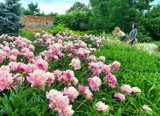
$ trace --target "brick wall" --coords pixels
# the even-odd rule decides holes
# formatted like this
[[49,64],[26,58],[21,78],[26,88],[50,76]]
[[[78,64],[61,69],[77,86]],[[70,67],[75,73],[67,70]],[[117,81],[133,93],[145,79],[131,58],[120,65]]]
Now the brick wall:
[[23,30],[28,31],[37,32],[42,30],[46,28],[51,28],[52,27],[54,22],[55,22],[55,18],[54,17],[44,16],[35,16],[23,15],[22,18],[22,22],[25,23],[26,26],[23,28]]

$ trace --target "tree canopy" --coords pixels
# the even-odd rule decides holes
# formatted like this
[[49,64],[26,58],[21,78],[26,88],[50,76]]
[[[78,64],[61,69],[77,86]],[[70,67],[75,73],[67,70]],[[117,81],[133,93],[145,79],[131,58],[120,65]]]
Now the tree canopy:
[[32,2],[28,4],[28,8],[24,11],[24,15],[30,15],[37,16],[41,15],[40,9],[38,7],[38,3],[35,3],[35,4]]
[[153,36],[155,39],[160,40],[160,4],[157,5],[152,8],[154,9],[152,9],[146,13],[144,21],[145,21],[145,25],[146,29],[150,32],[151,36]]
[[81,11],[88,11],[89,10],[89,6],[81,2],[75,2],[73,6],[66,11],[66,13],[71,13]]

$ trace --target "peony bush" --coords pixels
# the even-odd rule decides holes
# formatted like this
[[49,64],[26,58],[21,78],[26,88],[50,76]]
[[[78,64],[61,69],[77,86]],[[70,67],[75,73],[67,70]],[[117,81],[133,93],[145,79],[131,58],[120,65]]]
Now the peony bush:
[[[7,35],[1,35],[0,38],[1,43],[0,46],[0,80],[1,102],[3,107],[0,108],[0,113],[3,115],[49,115],[70,116],[75,114],[80,115],[105,115],[114,114],[118,108],[115,104],[123,104],[127,101],[127,97],[140,98],[141,89],[137,87],[132,87],[128,84],[118,85],[118,78],[113,72],[120,70],[121,63],[117,61],[113,61],[111,64],[107,64],[104,62],[108,59],[103,56],[98,57],[92,54],[101,47],[105,41],[105,38],[93,36],[93,35],[76,36],[70,33],[59,33],[54,36],[46,32],[44,34],[36,33],[35,36],[35,40],[31,41],[26,38],[20,37],[11,37]],[[151,114],[152,110],[149,106],[146,105],[141,107],[148,110],[149,114]],[[91,109],[86,113],[84,112],[88,111],[85,109]],[[138,111],[142,114],[142,109]],[[88,114],[91,112],[93,114]]]

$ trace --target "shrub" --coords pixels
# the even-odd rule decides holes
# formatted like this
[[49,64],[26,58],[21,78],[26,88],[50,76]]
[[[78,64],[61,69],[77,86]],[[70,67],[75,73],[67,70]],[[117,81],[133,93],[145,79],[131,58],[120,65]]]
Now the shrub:
[[153,42],[154,41],[152,37],[150,37],[147,35],[139,35],[137,36],[138,42],[148,42],[146,43]]
[[18,35],[22,37],[26,38],[33,41],[34,40],[34,36],[32,32],[28,31],[26,31],[20,30]]
[[78,31],[77,30],[81,31],[85,31],[89,30],[89,16],[87,12],[73,12],[73,13],[61,15],[58,15],[56,18],[56,24],[64,24],[64,25],[72,30]]
[[51,29],[47,29],[45,30],[54,35],[55,35],[60,32],[68,31],[72,31],[63,24],[59,24],[52,27],[54,28]]

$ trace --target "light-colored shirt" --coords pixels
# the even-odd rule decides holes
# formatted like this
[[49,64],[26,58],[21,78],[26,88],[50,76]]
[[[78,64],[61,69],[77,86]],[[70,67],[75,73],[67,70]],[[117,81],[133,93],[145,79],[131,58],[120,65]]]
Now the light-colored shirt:
[[121,37],[125,36],[126,34],[122,31],[120,31],[121,35]]

